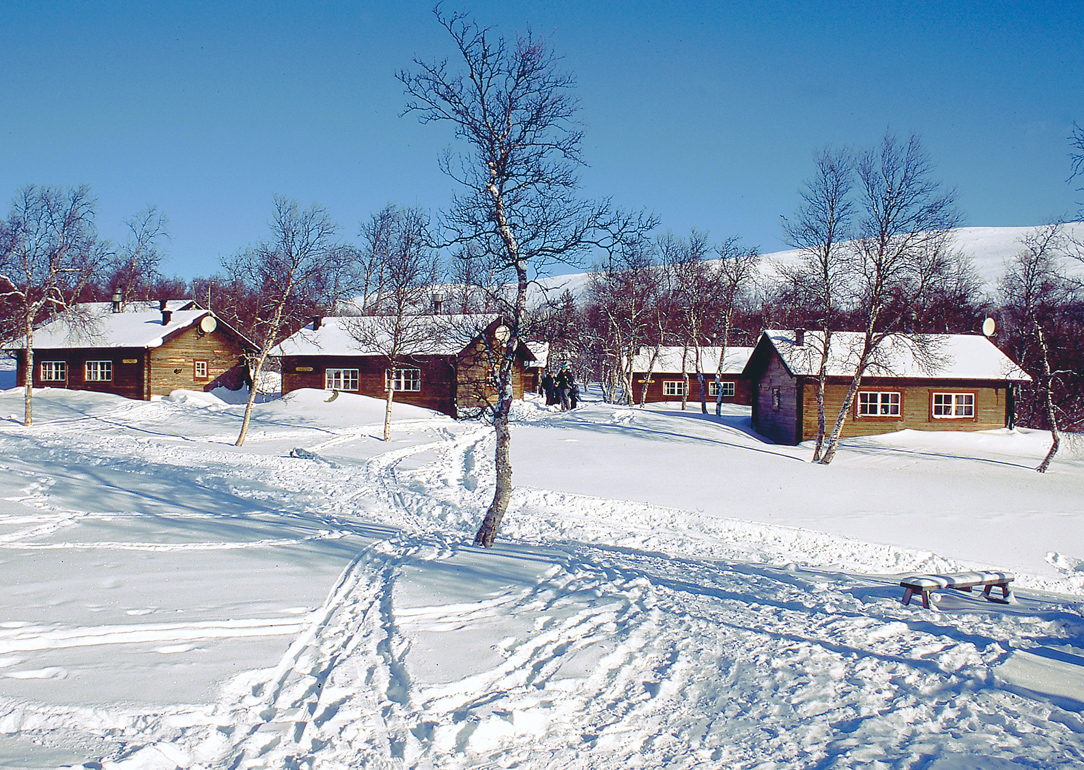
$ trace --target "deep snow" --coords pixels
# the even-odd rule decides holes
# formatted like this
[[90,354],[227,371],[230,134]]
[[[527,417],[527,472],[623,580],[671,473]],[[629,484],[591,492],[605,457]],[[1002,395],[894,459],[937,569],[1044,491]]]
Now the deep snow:
[[[397,405],[391,443],[380,442],[383,402],[307,390],[259,406],[244,448],[232,447],[244,407],[192,392],[147,402],[55,390],[37,391],[34,427],[21,427],[21,391],[0,394],[0,503],[0,767],[204,768],[505,767],[533,768],[731,767],[1084,768],[1084,458],[1065,450],[1045,476],[1033,472],[1049,437],[1029,430],[960,434],[907,432],[849,441],[829,468],[808,464],[809,447],[776,447],[751,435],[747,410],[731,407],[721,419],[670,406],[623,409],[594,401],[566,415],[528,401],[517,407],[513,452],[517,489],[497,547],[486,552],[467,545],[492,492],[492,433],[487,427]],[[942,596],[933,610],[901,606],[900,572],[992,567],[1017,573],[1016,603],[1002,606],[960,592]]]

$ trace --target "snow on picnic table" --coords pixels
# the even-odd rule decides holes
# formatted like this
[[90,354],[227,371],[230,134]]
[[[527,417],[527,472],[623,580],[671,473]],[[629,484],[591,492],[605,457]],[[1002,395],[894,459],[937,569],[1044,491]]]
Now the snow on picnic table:
[[[721,418],[664,404],[641,410],[592,402],[568,414],[529,401],[517,407],[513,447],[516,489],[498,546],[485,552],[468,544],[492,491],[492,430],[397,404],[391,443],[380,442],[383,402],[308,390],[259,406],[245,447],[233,447],[243,408],[207,394],[183,393],[149,402],[58,390],[37,391],[33,427],[20,426],[21,391],[0,392],[0,510],[0,768],[157,768],[789,767],[1084,768],[1084,460],[1067,450],[1044,477],[1031,471],[1046,449],[1044,434],[1019,430],[964,434],[906,432],[847,442],[831,467],[809,465],[809,448],[768,445],[750,432],[748,410],[730,406]],[[1017,601],[1007,606],[948,591],[930,611],[900,604],[902,572],[993,568],[1016,572]]]

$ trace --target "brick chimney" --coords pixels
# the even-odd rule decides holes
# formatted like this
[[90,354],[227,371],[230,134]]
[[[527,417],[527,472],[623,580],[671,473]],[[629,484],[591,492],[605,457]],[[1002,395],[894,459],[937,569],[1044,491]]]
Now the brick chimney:
[[795,344],[798,346],[803,346],[805,343],[805,330],[800,328],[795,330]]

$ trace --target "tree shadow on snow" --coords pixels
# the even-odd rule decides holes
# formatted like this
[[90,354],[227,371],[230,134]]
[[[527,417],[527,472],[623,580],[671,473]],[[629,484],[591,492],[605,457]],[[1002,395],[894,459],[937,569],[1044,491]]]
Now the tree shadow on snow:
[[852,439],[844,439],[840,444],[840,448],[856,454],[884,453],[883,454],[965,462],[972,462],[989,465],[1022,469],[1033,471],[1037,460],[1028,462],[1004,460],[923,449],[889,446],[882,444]]
[[[579,427],[598,433],[626,436],[639,434],[655,441],[664,441],[688,445],[692,443],[720,446],[742,451],[765,454],[782,459],[793,460],[805,463],[803,459],[783,451],[774,451],[770,449],[774,444],[755,433],[747,426],[742,428],[741,421],[746,418],[730,417],[733,423],[728,422],[727,415],[719,419],[713,415],[704,415],[696,414],[683,417],[719,427],[723,436],[730,432],[752,437],[760,446],[750,445],[742,442],[666,430],[634,423],[602,423],[579,417],[573,418]],[[670,416],[670,413],[648,412],[654,416]]]

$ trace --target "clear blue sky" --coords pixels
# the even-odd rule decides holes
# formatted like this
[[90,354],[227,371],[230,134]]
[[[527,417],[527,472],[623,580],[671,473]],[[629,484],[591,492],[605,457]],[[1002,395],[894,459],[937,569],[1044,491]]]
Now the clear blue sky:
[[[445,10],[464,9],[508,37],[527,28],[546,38],[577,78],[585,133],[584,196],[610,196],[622,207],[652,211],[677,234],[697,226],[718,241],[735,234],[768,252],[783,248],[778,218],[793,211],[814,150],[827,144],[869,146],[891,129],[920,134],[942,180],[956,188],[966,225],[1026,226],[1075,211],[1082,196],[1067,181],[1070,124],[1084,121],[1084,54],[1081,0],[1057,2],[730,2],[446,1]],[[220,259],[265,236],[274,193],[327,207],[347,238],[355,240],[360,222],[388,202],[437,209],[447,204],[453,184],[436,169],[439,153],[453,141],[450,128],[399,116],[405,101],[395,73],[419,58],[452,57],[451,41],[431,16],[432,2],[99,2],[0,2],[0,213],[23,184],[89,185],[99,201],[99,229],[107,238],[123,238],[123,220],[151,203],[169,216],[172,239],[163,272],[188,278],[217,271]]]

